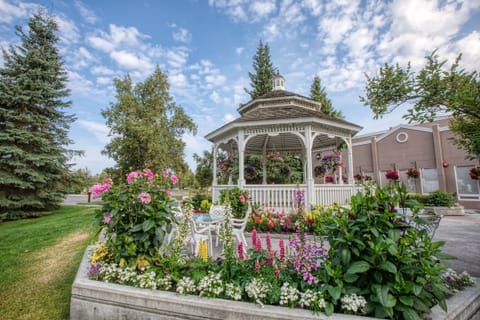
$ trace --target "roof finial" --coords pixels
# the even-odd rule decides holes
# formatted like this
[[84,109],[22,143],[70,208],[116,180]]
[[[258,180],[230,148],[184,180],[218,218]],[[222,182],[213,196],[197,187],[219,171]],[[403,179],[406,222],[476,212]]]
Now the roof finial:
[[272,87],[273,87],[273,91],[278,90],[285,90],[284,84],[285,80],[283,76],[281,75],[280,74],[278,69],[277,68],[276,74],[273,78],[273,82]]

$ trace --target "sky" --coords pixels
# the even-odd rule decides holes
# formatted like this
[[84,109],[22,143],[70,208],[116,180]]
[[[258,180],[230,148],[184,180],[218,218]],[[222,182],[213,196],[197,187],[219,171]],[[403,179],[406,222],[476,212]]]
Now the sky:
[[[77,168],[86,168],[93,174],[100,173],[103,169],[114,165],[114,161],[100,153],[109,140],[109,130],[100,112],[116,102],[113,79],[130,75],[134,82],[141,82],[151,75],[157,65],[168,75],[171,95],[199,127],[196,135],[187,134],[182,137],[186,144],[185,159],[193,171],[196,165],[191,155],[211,149],[212,144],[204,138],[206,134],[239,116],[237,108],[251,99],[244,89],[251,89],[248,73],[253,71],[253,59],[260,41],[269,44],[272,63],[284,77],[286,90],[308,96],[314,76],[319,76],[334,107],[342,111],[347,120],[363,127],[361,134],[387,129],[405,122],[402,118],[405,107],[376,120],[369,108],[361,104],[359,98],[365,94],[366,75],[373,76],[384,63],[398,63],[404,66],[410,61],[413,69],[417,70],[425,64],[425,57],[437,48],[440,58],[452,61],[462,52],[461,66],[470,71],[479,70],[480,52],[480,0],[417,0],[369,1],[347,0],[328,1],[318,0],[150,0],[146,1],[106,0],[70,0],[30,1],[0,0],[0,47],[5,48],[19,43],[14,26],[25,26],[30,15],[41,6],[58,20],[60,40],[58,46],[68,74],[72,105],[68,112],[76,115],[77,119],[70,129],[70,136],[74,143],[71,148],[85,151],[84,157],[74,159]],[[4,58],[0,57],[0,67]]]

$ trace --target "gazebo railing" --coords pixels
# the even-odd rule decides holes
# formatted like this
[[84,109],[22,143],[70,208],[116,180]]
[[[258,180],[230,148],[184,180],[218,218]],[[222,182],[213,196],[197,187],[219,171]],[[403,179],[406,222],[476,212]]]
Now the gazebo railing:
[[[296,200],[294,195],[299,191],[303,191],[305,195],[308,187],[304,184],[298,185],[245,185],[242,189],[247,190],[250,194],[252,203],[256,203],[267,208],[275,208],[276,210],[288,212],[292,211]],[[349,201],[351,196],[364,189],[362,186],[354,185],[344,185],[325,184],[321,185],[315,185],[313,197],[311,205],[329,205],[335,203],[344,204]],[[234,187],[234,185],[218,185],[213,187],[213,201],[219,200],[220,191]]]
[[334,204],[332,203],[337,203],[341,205],[349,202],[351,197],[359,192],[364,190],[363,186],[357,185],[349,185],[351,184],[339,185],[328,184],[326,185],[315,185],[314,190],[314,194],[315,204],[324,206]]

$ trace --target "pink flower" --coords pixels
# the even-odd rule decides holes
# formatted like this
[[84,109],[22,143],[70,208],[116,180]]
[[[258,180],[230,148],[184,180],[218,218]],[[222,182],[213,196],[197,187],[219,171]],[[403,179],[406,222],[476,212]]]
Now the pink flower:
[[276,268],[274,272],[275,276],[278,278],[280,275],[280,269]]
[[139,176],[138,172],[134,171],[133,171],[129,173],[127,177],[127,183],[129,184],[135,181],[138,176]]
[[239,260],[243,260],[244,258],[243,242],[239,242],[237,248],[238,258]]
[[240,194],[239,199],[242,203],[246,201],[245,197],[242,195],[241,196]]
[[257,252],[261,252],[262,250],[262,242],[260,237],[257,237],[256,240],[255,247],[255,251]]
[[103,183],[106,184],[110,184],[110,186],[113,182],[111,178],[107,177],[108,178],[104,178]]
[[251,236],[252,244],[254,247],[256,243],[257,233],[256,229],[254,228],[252,231]]
[[104,217],[103,221],[105,221],[103,222],[107,224],[111,221],[112,217],[112,214],[110,214],[112,213],[108,214],[105,216]]
[[170,178],[172,183],[175,184],[177,184],[179,180],[178,180],[177,176],[172,174]]
[[152,182],[154,178],[154,175],[151,170],[147,168],[147,169],[144,170],[144,174],[147,178],[149,182]]
[[173,193],[171,190],[165,190],[165,194],[166,192],[168,196],[171,197],[172,197]]
[[256,260],[255,265],[255,269],[256,271],[260,270],[260,264],[259,260]]
[[90,191],[91,191],[94,198],[100,197],[103,193],[107,192],[111,187],[111,185],[109,184],[94,184],[96,185],[92,186]]
[[146,204],[145,205],[150,203],[151,201],[151,197],[147,192],[143,192],[138,195],[138,198],[142,204]]
[[283,238],[280,238],[279,242],[280,254],[280,259],[282,262],[285,258],[285,247],[284,243]]
[[270,251],[271,251],[271,242],[270,233],[267,233],[266,238],[266,242],[267,250]]
[[169,173],[168,169],[165,169],[163,172],[163,176],[166,177],[170,176],[169,175]]

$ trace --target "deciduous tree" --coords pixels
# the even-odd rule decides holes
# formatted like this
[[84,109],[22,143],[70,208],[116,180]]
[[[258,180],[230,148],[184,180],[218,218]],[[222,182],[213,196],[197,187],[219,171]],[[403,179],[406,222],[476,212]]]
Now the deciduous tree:
[[167,77],[158,66],[153,73],[144,81],[133,85],[131,77],[127,75],[122,79],[115,79],[114,83],[117,91],[116,97],[117,101],[108,108],[102,112],[110,129],[111,142],[102,151],[116,161],[116,167],[122,177],[130,171],[147,167],[157,173],[166,168],[171,168],[181,175],[187,167],[184,161],[184,150],[185,144],[181,138],[184,133],[189,132],[196,133],[196,126],[190,117],[184,112],[183,108],[175,103],[169,92],[169,85]]
[[70,106],[69,91],[66,87],[67,75],[57,48],[58,36],[56,35],[58,28],[56,21],[42,11],[38,11],[29,19],[27,32],[20,26],[16,26],[16,34],[22,42],[17,46],[12,46],[7,50],[3,50],[4,65],[0,70],[0,219],[9,219],[36,214],[37,211],[54,209],[63,200],[65,184],[70,178],[69,163],[71,157],[80,153],[67,148],[71,141],[68,137],[68,130],[75,117],[66,113],[65,109]]
[[373,111],[377,119],[385,114],[391,112],[401,105],[406,104],[411,105],[403,117],[411,122],[422,122],[433,121],[438,115],[451,114],[450,128],[455,135],[453,140],[459,147],[464,149],[472,158],[480,158],[480,106],[480,87],[479,76],[476,71],[468,72],[459,66],[461,55],[459,55],[453,64],[448,68],[446,60],[440,61],[438,54],[434,51],[430,56],[426,57],[427,62],[425,66],[417,72],[412,71],[409,62],[406,67],[402,67],[397,64],[393,65],[385,64],[374,77],[367,76],[366,97],[361,97],[361,101]]

